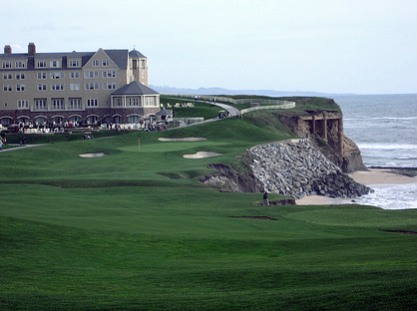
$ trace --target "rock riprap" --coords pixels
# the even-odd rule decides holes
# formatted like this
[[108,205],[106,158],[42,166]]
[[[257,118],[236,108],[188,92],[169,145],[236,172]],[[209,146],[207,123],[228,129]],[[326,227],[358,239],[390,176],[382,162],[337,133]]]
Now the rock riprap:
[[248,151],[251,161],[250,166],[256,179],[260,183],[260,187],[267,191],[299,198],[308,195],[317,194],[331,197],[354,198],[369,193],[371,189],[363,185],[356,182],[346,174],[337,166],[331,162],[315,147],[307,141],[301,141],[299,142],[288,142],[272,143],[255,146]]

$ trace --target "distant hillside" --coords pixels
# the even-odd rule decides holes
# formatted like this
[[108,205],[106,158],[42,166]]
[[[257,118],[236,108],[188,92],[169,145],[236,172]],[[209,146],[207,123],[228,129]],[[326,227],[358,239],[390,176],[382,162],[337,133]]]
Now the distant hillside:
[[305,96],[324,97],[328,97],[333,95],[331,94],[317,92],[295,91],[286,91],[264,90],[233,90],[222,88],[217,87],[205,88],[192,89],[188,88],[178,88],[167,86],[157,86],[153,85],[150,87],[162,94],[173,94],[196,95],[220,95],[218,94],[227,95],[261,95],[274,97],[293,96]]

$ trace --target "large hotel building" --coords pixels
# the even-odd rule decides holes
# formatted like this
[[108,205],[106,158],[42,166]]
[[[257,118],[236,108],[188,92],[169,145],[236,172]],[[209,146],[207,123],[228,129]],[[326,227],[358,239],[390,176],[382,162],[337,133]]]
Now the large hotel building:
[[36,126],[50,124],[58,125],[67,122],[75,124],[92,124],[103,123],[112,124],[129,123],[134,124],[155,116],[160,110],[160,101],[159,94],[148,87],[148,71],[147,58],[136,50],[106,50],[100,49],[94,52],[37,53],[35,44],[29,43],[27,53],[13,53],[10,45],[4,46],[4,54],[0,54],[0,77],[1,81],[0,98],[0,125],[7,126],[14,124],[32,124]]

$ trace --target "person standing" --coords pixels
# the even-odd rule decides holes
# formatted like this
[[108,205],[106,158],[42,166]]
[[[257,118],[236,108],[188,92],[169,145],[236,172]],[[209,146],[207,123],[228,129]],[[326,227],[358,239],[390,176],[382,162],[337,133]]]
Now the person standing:
[[264,191],[263,196],[263,201],[264,205],[269,206],[268,192],[266,191]]

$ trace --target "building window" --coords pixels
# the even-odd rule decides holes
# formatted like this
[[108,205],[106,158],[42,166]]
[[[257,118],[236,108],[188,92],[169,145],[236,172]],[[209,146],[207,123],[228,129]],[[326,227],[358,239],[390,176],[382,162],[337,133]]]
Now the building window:
[[95,82],[96,83],[86,83],[85,85],[85,89],[88,90],[98,90],[99,88],[99,83]]
[[78,110],[82,109],[82,102],[81,98],[70,98],[69,101],[69,109],[72,110]]
[[134,124],[138,124],[140,121],[140,117],[137,115],[131,115],[133,116],[129,116],[127,120],[129,122],[127,123]]
[[29,100],[19,100],[18,99],[17,104],[18,109],[29,109]]
[[99,67],[100,65],[100,61],[98,60],[93,60],[92,65],[94,67]]
[[36,126],[42,126],[46,124],[47,120],[45,117],[39,116],[41,117],[37,117],[36,116],[35,121]]
[[45,84],[38,84],[37,86],[37,90],[40,91],[47,91],[47,85]]
[[63,91],[64,89],[64,84],[60,83],[54,83],[56,84],[51,84],[50,86],[52,91]]
[[72,71],[74,72],[70,72],[70,79],[79,79],[80,75],[81,74],[77,71]]
[[39,60],[38,62],[37,60],[37,64],[36,68],[46,68],[47,66],[46,61],[43,61]]
[[6,85],[3,85],[3,91],[6,92],[12,92],[13,90],[13,86],[8,84],[4,84]]
[[108,70],[110,71],[103,71],[103,78],[116,78],[116,71],[112,70],[114,71]]
[[86,121],[87,121],[87,124],[97,124],[99,120],[98,116],[89,116]]
[[45,72],[38,72],[37,75],[37,79],[40,80],[45,80],[47,77],[47,73]]
[[138,97],[131,97],[127,98],[127,106],[133,107],[137,107],[140,106],[140,98]]
[[65,77],[65,73],[63,72],[51,72],[50,75],[51,79],[63,79]]
[[87,99],[87,107],[98,107],[98,101],[99,103],[98,99]]
[[108,67],[109,65],[109,60],[106,59],[102,61],[102,66],[104,67]]
[[24,61],[16,61],[15,63],[15,67],[18,69],[22,69],[26,68],[26,62]]
[[70,83],[70,90],[73,91],[79,91],[80,89],[80,84],[78,83]]
[[2,68],[5,69],[11,69],[12,67],[12,63],[9,61],[3,61],[2,64]]
[[24,80],[25,78],[25,73],[16,73],[16,79],[19,80]]
[[45,99],[35,99],[34,104],[34,110],[43,111],[47,110],[47,100]]
[[51,60],[53,61],[50,61],[50,67],[53,68],[60,68],[60,61],[55,60]]
[[69,60],[69,67],[72,68],[76,68],[80,67],[80,61],[76,59],[73,59]]
[[103,89],[108,90],[115,90],[116,88],[116,83],[103,83]]
[[99,72],[97,71],[85,71],[84,73],[84,77],[87,79],[91,79],[98,78],[99,76]]
[[145,68],[146,66],[146,61],[142,59],[141,61],[140,59],[140,66],[141,68]]
[[155,98],[153,97],[146,97],[145,100],[145,106],[154,106],[155,104]]
[[132,67],[135,71],[137,68],[137,60],[132,60]]
[[116,107],[122,107],[123,105],[123,98],[121,97],[117,97],[113,98],[113,106]]
[[51,101],[51,108],[54,110],[64,110],[65,108],[64,99],[62,98],[53,98]]
[[4,73],[3,76],[3,80],[13,80],[13,75],[10,73]]
[[25,85],[21,84],[17,84],[16,87],[16,91],[19,92],[24,92],[25,90]]

